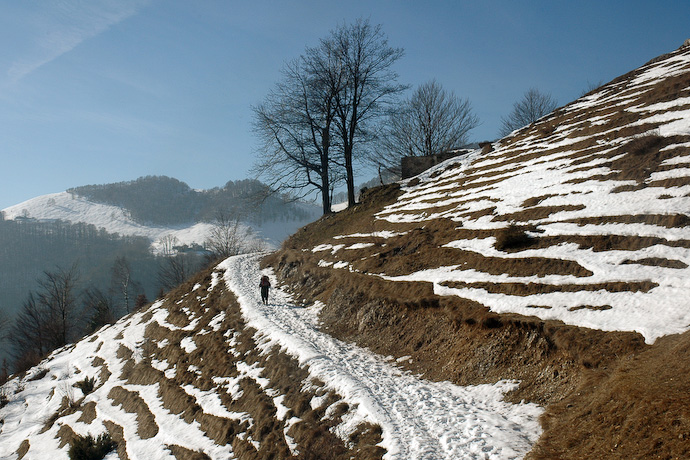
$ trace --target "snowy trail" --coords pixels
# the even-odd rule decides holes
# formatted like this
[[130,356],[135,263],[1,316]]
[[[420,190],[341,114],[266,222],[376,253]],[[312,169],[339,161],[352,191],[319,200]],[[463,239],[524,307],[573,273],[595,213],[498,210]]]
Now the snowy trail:
[[[317,377],[342,396],[356,411],[356,415],[341,427],[344,431],[351,430],[362,421],[381,425],[383,432],[382,447],[387,449],[386,459],[510,459],[523,457],[540,435],[538,417],[543,410],[532,404],[513,405],[502,401],[502,395],[516,384],[506,381],[495,384],[461,387],[445,382],[429,382],[402,371],[384,358],[369,351],[340,341],[318,331],[316,306],[305,308],[295,306],[287,293],[272,287],[269,305],[261,304],[258,287],[261,272],[258,266],[259,255],[242,255],[225,260],[219,267],[226,269],[224,282],[238,297],[245,320],[257,330],[263,347],[278,345],[308,367],[313,377]],[[275,287],[277,283],[272,273],[266,271]]]

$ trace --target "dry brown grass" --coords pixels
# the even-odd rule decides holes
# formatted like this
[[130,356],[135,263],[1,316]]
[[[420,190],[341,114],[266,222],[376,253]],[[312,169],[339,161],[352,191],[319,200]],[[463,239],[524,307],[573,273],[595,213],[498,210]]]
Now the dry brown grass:
[[441,285],[459,289],[465,288],[482,289],[490,293],[500,293],[515,296],[528,296],[538,294],[544,294],[558,292],[604,291],[611,292],[647,292],[659,285],[650,281],[628,282],[615,282],[588,284],[560,284],[560,285],[537,283],[505,283],[471,282],[445,281]]
[[59,447],[62,448],[72,443],[75,438],[76,440],[77,435],[72,429],[69,425],[61,425],[58,431],[57,436],[60,440],[58,444]]
[[95,419],[97,414],[96,409],[97,404],[93,401],[91,401],[80,407],[82,414],[77,421],[82,422],[87,424],[91,424]]
[[670,247],[690,247],[690,240],[669,240],[658,237],[649,237],[630,235],[619,235],[609,234],[607,235],[567,235],[555,237],[540,237],[537,247],[539,248],[551,246],[561,243],[575,243],[582,249],[586,249],[590,248],[596,252],[614,250],[635,251],[656,245],[662,245]]
[[526,248],[532,245],[535,239],[526,233],[527,228],[519,226],[513,223],[507,227],[500,229],[496,232],[496,240],[495,245],[496,249],[502,251],[517,250]]
[[585,209],[585,205],[578,205],[548,206],[536,206],[518,212],[507,214],[503,214],[493,219],[496,221],[514,221],[525,222],[547,218],[553,214],[560,212],[577,211]]
[[635,264],[651,266],[656,266],[665,268],[682,269],[688,268],[687,264],[679,260],[660,258],[646,258],[642,259],[631,260],[629,259],[622,262],[624,264]]
[[130,391],[120,386],[117,386],[112,388],[108,396],[115,406],[121,406],[127,412],[137,414],[137,432],[141,439],[148,439],[153,437],[158,433],[159,428],[155,421],[155,418],[144,400],[135,392]]
[[643,214],[641,215],[617,215],[580,218],[576,220],[562,220],[559,222],[572,223],[576,223],[579,225],[599,225],[613,223],[621,223],[625,224],[640,223],[668,228],[682,228],[690,225],[690,217],[685,214]]
[[534,459],[550,459],[557,458],[580,459],[604,458],[617,459],[643,459],[652,458],[683,459],[690,458],[690,406],[687,401],[690,390],[690,379],[686,378],[690,370],[690,333],[661,338],[655,345],[644,352],[626,357],[616,368],[590,373],[586,382],[574,393],[560,402],[549,407],[543,417],[545,433],[527,458]]
[[203,452],[199,451],[195,451],[178,445],[173,444],[167,446],[168,450],[172,453],[177,460],[212,460],[209,456]]
[[126,441],[124,437],[124,432],[123,427],[111,421],[107,420],[102,423],[106,427],[106,431],[110,434],[112,439],[116,444],[116,451],[118,456],[120,460],[130,460],[127,452],[126,445]]

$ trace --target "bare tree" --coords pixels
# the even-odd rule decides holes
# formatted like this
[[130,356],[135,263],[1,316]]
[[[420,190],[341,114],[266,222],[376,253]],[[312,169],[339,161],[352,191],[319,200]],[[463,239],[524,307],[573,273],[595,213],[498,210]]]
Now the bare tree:
[[283,68],[283,77],[261,105],[254,107],[254,130],[263,143],[254,170],[271,179],[270,187],[277,189],[294,189],[309,192],[315,190],[320,194],[324,214],[331,212],[331,199],[334,188],[343,178],[347,186],[349,204],[354,204],[354,160],[363,156],[365,142],[373,138],[374,123],[383,116],[386,108],[407,87],[396,83],[398,77],[391,67],[403,54],[402,49],[390,47],[379,26],[371,26],[368,21],[360,20],[351,25],[343,25],[335,29],[315,47],[308,47],[303,55]]
[[307,49],[307,56],[303,56],[285,66],[282,79],[259,106],[253,107],[254,115],[253,129],[263,143],[253,169],[260,175],[269,178],[271,188],[277,190],[291,190],[305,195],[314,190],[320,194],[324,215],[331,212],[331,191],[338,179],[332,168],[331,147],[331,132],[335,114],[335,99],[339,86],[340,70],[336,61],[327,55],[323,56],[313,49]]
[[163,256],[170,256],[174,254],[174,250],[179,241],[177,237],[171,234],[167,234],[159,239],[159,244],[161,245]]
[[584,89],[583,89],[580,94],[580,98],[599,88],[604,84],[603,80],[600,80],[596,82],[592,82],[588,80],[586,85]]
[[145,306],[150,302],[144,293],[140,293],[142,294],[138,294],[135,300],[135,310],[139,310]]
[[17,371],[21,371],[29,368],[36,364],[52,349],[49,343],[49,323],[50,319],[47,311],[39,305],[33,293],[30,293],[27,297],[15,319],[10,332],[9,337],[12,347],[12,352],[14,356],[14,366]]
[[158,280],[161,286],[165,290],[170,290],[186,281],[193,272],[192,264],[189,257],[184,254],[178,254],[174,256],[163,258],[158,273]]
[[7,315],[6,310],[0,307],[0,344],[7,338],[7,332],[9,328],[10,323]]
[[206,248],[213,253],[216,258],[223,259],[241,253],[252,237],[251,229],[241,223],[239,216],[232,217],[229,213],[219,211],[216,215],[215,221],[208,238],[205,243]]
[[122,303],[125,312],[130,314],[130,299],[135,293],[137,283],[132,280],[130,264],[124,256],[118,256],[113,265],[111,275],[111,288],[113,292],[117,294]]
[[115,306],[111,298],[104,293],[100,289],[94,288],[86,289],[83,295],[83,311],[87,322],[86,327],[86,332],[89,333],[94,331],[107,324],[111,324],[115,322],[117,318],[115,310]]
[[75,337],[77,330],[76,312],[78,296],[77,285],[79,277],[76,264],[67,270],[59,268],[54,272],[45,271],[43,277],[38,282],[40,289],[35,293],[30,293],[16,317],[10,332],[10,340],[13,346],[13,351],[15,358],[15,367],[20,371],[34,365],[49,352],[66,344]]
[[48,313],[50,320],[49,328],[50,332],[50,344],[53,349],[66,345],[72,339],[77,328],[75,318],[78,297],[77,286],[79,280],[78,265],[74,264],[70,269],[57,268],[54,272],[44,272],[44,278],[38,281],[40,288],[37,297],[38,302]]
[[408,86],[397,83],[398,75],[391,66],[404,55],[403,49],[390,47],[386,37],[381,29],[381,25],[372,26],[368,20],[358,19],[354,24],[341,26],[332,31],[329,37],[322,41],[322,47],[331,50],[341,63],[346,74],[345,84],[337,94],[336,117],[336,127],[341,146],[349,206],[356,204],[353,162],[357,152],[357,158],[363,158],[365,151],[364,144],[373,138],[374,124],[386,114],[386,110]]
[[453,149],[462,147],[468,143],[468,133],[479,124],[478,118],[473,114],[470,102],[466,99],[460,99],[452,92],[445,91],[440,84],[433,80],[419,86],[408,100],[403,103],[400,109],[390,114],[381,143],[383,148],[372,156],[372,162],[381,169],[399,173],[401,156],[428,156],[449,151]]
[[533,87],[525,93],[523,98],[513,104],[513,109],[508,116],[502,118],[502,125],[499,134],[502,137],[506,136],[513,131],[536,121],[546,115],[554,111],[557,107],[557,102],[549,93],[543,93]]

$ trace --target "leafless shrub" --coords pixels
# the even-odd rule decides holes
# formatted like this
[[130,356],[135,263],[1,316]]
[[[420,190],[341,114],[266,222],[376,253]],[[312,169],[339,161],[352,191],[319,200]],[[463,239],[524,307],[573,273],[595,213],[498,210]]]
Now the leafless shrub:
[[496,249],[501,250],[519,249],[528,246],[533,242],[533,238],[526,233],[524,229],[512,223],[511,225],[498,231],[496,235],[496,241],[495,245]]
[[27,379],[27,381],[35,381],[40,380],[47,375],[49,369],[41,367],[37,369],[36,373]]
[[167,234],[159,239],[159,244],[161,245],[161,249],[164,256],[172,256],[175,252],[174,248],[178,243],[179,241],[177,237],[171,234]]
[[474,115],[468,99],[460,99],[452,92],[447,92],[435,79],[419,86],[410,98],[403,103],[401,108],[390,115],[382,142],[382,151],[377,149],[373,162],[378,166],[383,166],[385,169],[399,173],[401,156],[429,156],[447,152],[468,145],[468,132],[479,124],[478,118]]
[[0,387],[0,409],[2,408],[9,403],[10,398],[9,400],[10,393],[9,389],[3,386],[4,387]]
[[66,402],[66,406],[69,408],[73,408],[78,407],[78,402],[75,395],[74,387],[63,381],[57,388],[58,394],[62,396],[62,400]]
[[242,224],[239,216],[232,216],[228,213],[220,211],[216,214],[215,221],[205,245],[207,249],[213,253],[215,257],[222,259],[242,253],[244,248],[252,238],[252,233],[250,228]]
[[513,131],[536,121],[555,110],[557,106],[557,102],[550,94],[541,92],[535,88],[531,88],[524,94],[523,98],[513,104],[513,109],[510,114],[502,119],[502,125],[499,135],[502,137],[506,136]]
[[95,386],[95,377],[87,377],[80,381],[76,382],[73,386],[80,389],[85,396],[92,392]]
[[110,452],[116,448],[116,444],[112,439],[109,433],[105,432],[95,438],[90,434],[85,436],[77,435],[75,439],[71,442],[70,448],[68,452],[70,460],[102,460]]

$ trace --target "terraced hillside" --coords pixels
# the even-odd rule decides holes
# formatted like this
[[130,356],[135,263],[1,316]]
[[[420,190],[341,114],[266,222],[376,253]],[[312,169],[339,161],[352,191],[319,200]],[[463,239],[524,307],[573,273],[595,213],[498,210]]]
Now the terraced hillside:
[[[351,415],[353,409],[322,382],[315,378],[291,356],[274,347],[245,322],[236,296],[225,287],[223,267],[205,272],[147,308],[100,330],[77,343],[56,351],[38,366],[12,379],[0,389],[0,459],[74,459],[69,452],[77,437],[108,435],[116,444],[106,459],[177,459],[320,458],[315,453],[327,451],[335,458],[381,458],[380,429]],[[348,444],[328,429],[343,425],[347,421],[356,423],[342,429]]]
[[[265,262],[306,301],[321,300],[326,306],[321,314],[326,331],[395,356],[410,356],[409,368],[428,377],[466,384],[517,378],[522,383],[511,399],[536,401],[549,407],[543,421],[546,431],[531,455],[535,458],[647,458],[650,454],[682,459],[690,455],[690,406],[688,368],[690,313],[690,46],[685,46],[624,75],[501,140],[465,156],[452,159],[408,181],[364,193],[359,206],[306,227]],[[615,387],[619,391],[601,396]]]

